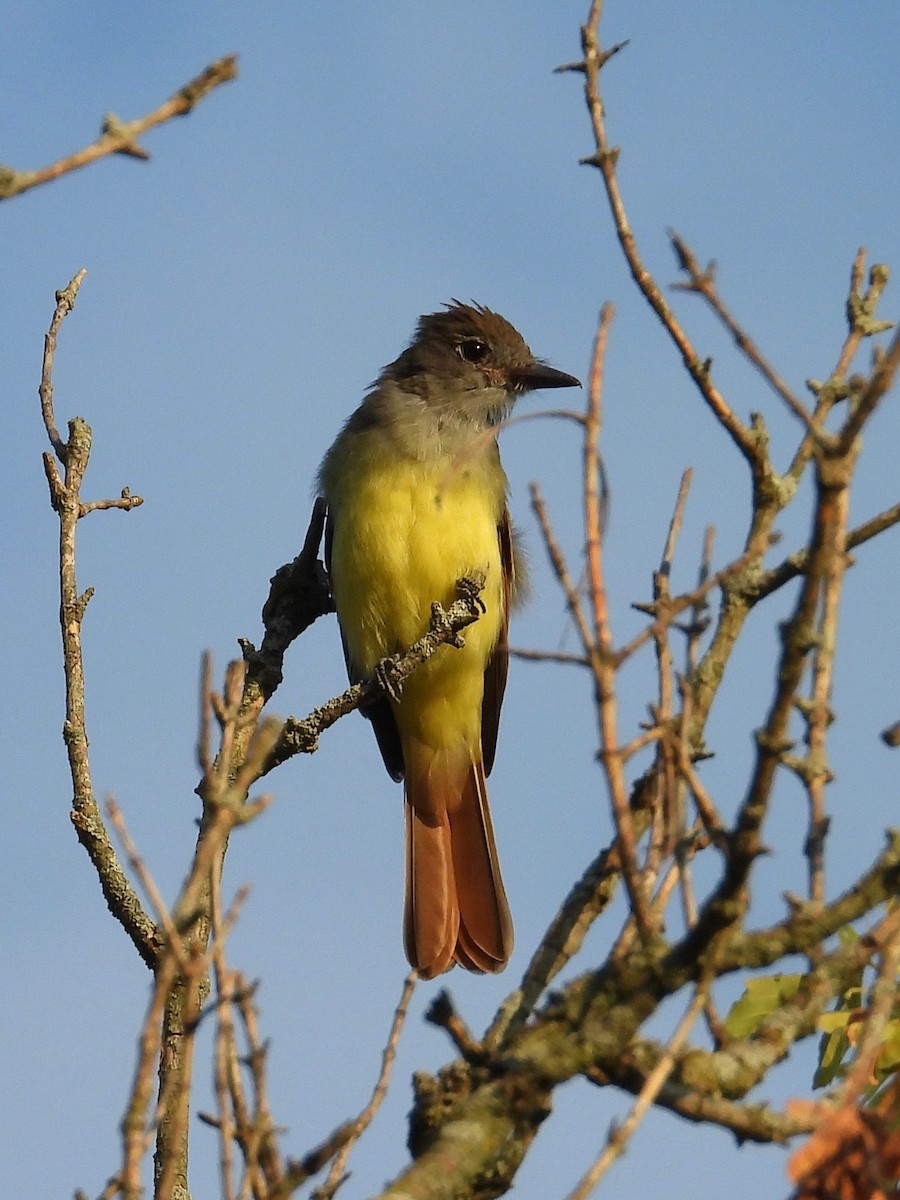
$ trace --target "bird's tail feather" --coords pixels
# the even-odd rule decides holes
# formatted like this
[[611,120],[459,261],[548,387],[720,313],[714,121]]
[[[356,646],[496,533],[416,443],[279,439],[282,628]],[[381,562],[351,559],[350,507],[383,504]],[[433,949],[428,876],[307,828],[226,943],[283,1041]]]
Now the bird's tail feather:
[[420,771],[407,755],[406,801],[407,869],[404,939],[408,959],[422,977],[428,979],[449,969],[455,961],[470,971],[498,972],[506,965],[512,948],[512,923],[501,877],[489,809],[483,764],[479,761],[462,764],[462,770],[450,771],[444,762],[439,766],[433,759]]
[[479,761],[471,766],[459,806],[450,812],[451,848],[459,914],[459,930],[455,956],[457,961],[469,970],[496,972],[504,968],[512,950],[512,923],[501,875],[489,808],[483,763]]
[[407,786],[406,797],[406,889],[404,927],[404,944],[408,960],[422,978],[429,979],[447,970],[452,965],[459,927],[459,913],[455,892],[449,822],[445,819],[434,822],[411,802]]

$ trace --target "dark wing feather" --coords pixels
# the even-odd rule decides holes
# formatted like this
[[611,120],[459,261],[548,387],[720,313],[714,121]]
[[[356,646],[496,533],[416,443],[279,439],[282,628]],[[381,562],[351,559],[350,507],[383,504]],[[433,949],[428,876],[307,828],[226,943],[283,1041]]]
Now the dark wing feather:
[[[360,712],[371,722],[385,766],[390,776],[398,782],[404,778],[404,765],[402,747],[390,703],[386,696],[381,696],[372,703],[360,708]],[[351,683],[360,683],[365,678],[354,665],[349,654],[343,629],[340,629],[342,646],[348,677]],[[333,538],[333,524],[329,513],[326,523],[324,545],[325,567],[331,580],[331,553]]]
[[399,783],[404,777],[404,763],[402,747],[394,716],[387,697],[381,697],[371,705],[360,709],[363,715],[371,722],[386,769],[393,780]]
[[500,715],[508,671],[509,644],[508,639],[509,617],[515,579],[515,574],[512,525],[508,508],[504,507],[498,531],[501,558],[503,614],[499,637],[485,671],[482,716],[482,749],[485,774],[489,775],[492,768],[496,750]]

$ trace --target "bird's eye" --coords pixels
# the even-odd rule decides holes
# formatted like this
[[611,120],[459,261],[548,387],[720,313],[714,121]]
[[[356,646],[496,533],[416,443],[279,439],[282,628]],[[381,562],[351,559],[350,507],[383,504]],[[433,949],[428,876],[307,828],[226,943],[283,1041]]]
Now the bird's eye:
[[484,361],[489,351],[489,347],[487,343],[481,339],[476,337],[471,337],[463,340],[459,343],[457,349],[460,356],[466,361],[473,364],[478,364]]

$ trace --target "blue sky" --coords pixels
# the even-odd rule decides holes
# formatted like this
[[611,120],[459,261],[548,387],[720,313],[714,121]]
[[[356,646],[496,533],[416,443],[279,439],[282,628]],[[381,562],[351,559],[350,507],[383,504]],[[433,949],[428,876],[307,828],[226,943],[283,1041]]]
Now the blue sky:
[[[5,433],[0,446],[8,516],[4,536],[7,710],[1,729],[5,811],[0,873],[5,893],[2,984],[8,1020],[1,1071],[17,1102],[4,1105],[0,1178],[8,1195],[96,1194],[118,1161],[117,1133],[147,989],[146,973],[106,911],[69,823],[55,573],[56,531],[39,457],[44,447],[36,391],[53,294],[82,266],[90,272],[61,337],[55,376],[58,421],[82,414],[95,429],[88,498],[130,487],[146,499],[140,511],[94,515],[80,527],[80,584],[96,587],[85,626],[92,761],[97,792],[116,796],[153,874],[171,897],[188,864],[196,814],[194,748],[198,664],[204,647],[224,666],[240,635],[256,639],[269,576],[300,547],[318,460],[369,382],[405,345],[418,315],[455,296],[480,300],[511,318],[538,354],[584,378],[599,305],[615,302],[602,442],[613,495],[607,545],[614,630],[622,642],[641,626],[631,602],[647,599],[682,469],[695,470],[674,584],[691,584],[705,524],[717,525],[717,566],[740,547],[748,489],[731,447],[713,425],[624,270],[594,172],[577,161],[593,150],[578,77],[551,72],[576,56],[587,2],[312,4],[77,5],[51,0],[0,12],[6,109],[0,159],[18,167],[39,167],[93,138],[105,110],[127,119],[148,111],[221,53],[239,52],[241,78],[144,140],[153,161],[109,160],[2,206]],[[843,336],[848,269],[858,245],[900,270],[898,12],[892,0],[849,6],[607,1],[603,40],[631,42],[604,74],[611,139],[621,145],[620,182],[646,261],[664,283],[675,277],[664,230],[674,225],[702,259],[717,258],[722,294],[792,386],[829,373]],[[271,1050],[273,1105],[293,1154],[305,1150],[366,1100],[405,969],[399,931],[402,885],[401,795],[382,770],[370,731],[354,717],[327,735],[318,754],[277,773],[272,810],[233,839],[227,883],[254,885],[232,945],[233,960],[263,981],[259,1001]],[[461,1011],[477,1032],[512,987],[570,883],[611,835],[587,682],[572,671],[514,663],[491,793],[518,945],[504,977],[447,979]],[[897,762],[876,734],[898,716],[897,531],[861,550],[847,585],[835,700],[832,892],[846,885],[877,850],[894,814]],[[782,1152],[744,1147],[661,1114],[648,1120],[606,1185],[622,1200],[658,1191],[712,1200],[726,1170],[733,1199],[785,1192]],[[531,541],[536,596],[514,630],[519,645],[574,646],[527,507],[527,481],[540,480],[561,540],[575,563],[581,542],[576,433],[562,422],[527,421],[503,436],[514,513]],[[775,616],[788,597],[755,616],[709,735],[717,753],[704,776],[726,812],[735,804],[769,694]],[[627,1107],[624,1098],[576,1083],[564,1088],[517,1185],[524,1198],[564,1195]],[[445,1038],[421,1022],[436,985],[418,987],[388,1103],[352,1162],[346,1198],[367,1196],[403,1165],[410,1073],[451,1058]],[[739,415],[763,411],[783,466],[797,428],[695,301],[679,295],[676,306]],[[343,663],[332,618],[292,648],[275,711],[301,715],[343,687]],[[805,808],[798,788],[786,782],[766,833],[779,852],[760,866],[760,919],[778,917],[782,890],[803,888]],[[852,511],[858,521],[897,501],[898,408],[890,399],[872,422]],[[622,675],[622,730],[633,730],[653,692],[649,658]],[[779,1101],[808,1088],[813,1048],[775,1076],[767,1093]],[[207,1131],[195,1134],[194,1189],[213,1195],[216,1147]],[[594,929],[578,968],[600,960],[617,929],[615,913]],[[786,549],[806,532],[803,503],[781,523]]]

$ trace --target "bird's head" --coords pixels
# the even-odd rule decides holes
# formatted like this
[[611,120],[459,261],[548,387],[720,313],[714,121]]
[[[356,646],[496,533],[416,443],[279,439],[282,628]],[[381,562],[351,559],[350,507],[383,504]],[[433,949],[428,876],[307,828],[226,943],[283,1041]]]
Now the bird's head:
[[414,338],[409,347],[383,371],[378,383],[390,382],[432,404],[442,407],[464,408],[469,419],[494,424],[507,414],[519,395],[536,389],[581,386],[575,377],[551,367],[534,355],[519,332],[502,316],[483,306],[454,301],[443,310],[420,317]]

